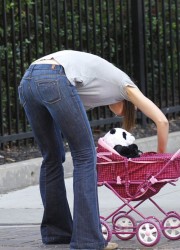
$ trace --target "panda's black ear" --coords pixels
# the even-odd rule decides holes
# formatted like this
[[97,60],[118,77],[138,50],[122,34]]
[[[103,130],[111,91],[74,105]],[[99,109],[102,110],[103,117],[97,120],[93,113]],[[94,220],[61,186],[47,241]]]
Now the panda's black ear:
[[123,132],[123,137],[126,141],[126,136],[127,136],[126,132]]
[[110,134],[115,134],[116,133],[116,129],[114,128],[113,127],[110,131]]

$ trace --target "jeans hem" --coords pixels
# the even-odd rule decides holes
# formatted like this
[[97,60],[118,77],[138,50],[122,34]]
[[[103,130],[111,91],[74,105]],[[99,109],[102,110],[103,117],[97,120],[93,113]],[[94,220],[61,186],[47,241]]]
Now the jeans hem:
[[89,243],[90,244],[86,244],[85,247],[84,247],[79,244],[80,245],[76,247],[72,245],[74,245],[75,244],[70,244],[70,250],[79,250],[77,249],[86,250],[103,250],[107,245],[107,243],[103,243],[99,244]]
[[45,237],[47,238],[43,238],[42,241],[45,245],[54,244],[70,244],[71,238],[69,237]]

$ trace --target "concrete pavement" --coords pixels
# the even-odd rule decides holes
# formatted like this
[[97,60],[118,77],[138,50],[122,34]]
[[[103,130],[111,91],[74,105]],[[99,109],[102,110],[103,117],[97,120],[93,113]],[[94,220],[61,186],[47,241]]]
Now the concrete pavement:
[[[60,246],[56,245],[52,246],[44,246],[41,242],[41,240],[39,228],[42,216],[43,209],[38,186],[36,185],[20,190],[0,195],[0,250],[23,249],[29,250],[34,249],[55,249],[69,249],[69,245],[64,245]],[[154,196],[154,200],[166,211],[174,210],[180,214],[180,181],[178,181],[176,187],[167,184],[159,193]],[[113,240],[119,244],[120,249],[164,249],[168,250],[173,249],[180,249],[180,240],[176,241],[170,241],[162,235],[160,242],[153,248],[147,248],[142,246],[138,241],[136,237],[127,241],[122,241],[114,236],[113,235]],[[103,186],[98,188],[100,212],[102,216],[106,216],[117,209],[122,203],[110,190]],[[155,216],[159,219],[163,219],[164,215],[153,206],[150,202],[146,201],[138,210],[146,216]],[[67,194],[71,211],[73,208],[72,178],[68,178],[64,181],[66,182]],[[135,214],[131,214],[138,222],[142,219]],[[111,226],[110,220],[109,225]]]

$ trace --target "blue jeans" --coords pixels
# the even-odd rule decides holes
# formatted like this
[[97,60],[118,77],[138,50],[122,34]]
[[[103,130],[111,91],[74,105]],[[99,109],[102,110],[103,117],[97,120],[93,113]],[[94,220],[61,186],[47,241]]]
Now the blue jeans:
[[[24,75],[19,87],[19,93],[20,101],[23,106],[36,140],[42,153],[43,159],[40,174],[40,192],[44,208],[44,212],[41,227],[42,242],[46,244],[70,244],[70,249],[96,249],[103,249],[106,243],[102,235],[99,217],[97,190],[96,155],[94,142],[91,130],[86,113],[76,89],[68,80],[65,74],[63,67],[59,65],[53,67],[49,64],[39,64],[35,65],[31,65]],[[67,140],[70,148],[74,167],[73,176],[74,203],[73,216],[73,221],[72,219],[67,199],[64,177],[63,163],[65,159],[65,155],[61,132]]]

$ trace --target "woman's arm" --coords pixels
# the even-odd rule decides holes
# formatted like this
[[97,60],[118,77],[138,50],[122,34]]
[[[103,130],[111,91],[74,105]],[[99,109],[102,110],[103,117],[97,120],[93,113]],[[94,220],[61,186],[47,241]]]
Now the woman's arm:
[[162,153],[166,152],[167,143],[168,139],[169,125],[167,118],[165,116],[161,111],[153,102],[143,95],[143,94],[139,89],[128,86],[127,85],[126,90],[130,101],[148,117],[153,120],[157,127],[158,144],[157,151],[157,152]]

